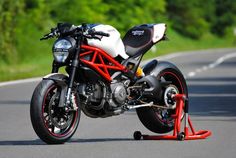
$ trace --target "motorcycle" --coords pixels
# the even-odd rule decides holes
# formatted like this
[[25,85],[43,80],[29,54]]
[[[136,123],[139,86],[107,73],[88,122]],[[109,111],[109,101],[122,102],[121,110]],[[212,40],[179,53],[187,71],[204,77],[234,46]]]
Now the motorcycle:
[[[121,114],[128,110],[135,109],[138,116],[143,125],[152,132],[159,133],[165,133],[170,132],[173,128],[174,124],[172,116],[175,113],[176,103],[172,96],[179,93],[188,96],[188,92],[186,82],[184,77],[178,68],[170,62],[153,60],[141,67],[140,65],[143,55],[155,44],[166,39],[166,24],[146,24],[135,26],[128,31],[122,39],[119,32],[113,27],[109,25],[99,24],[84,24],[77,26],[67,23],[58,23],[56,27],[51,29],[50,33],[45,35],[41,40],[46,40],[55,37],[57,38],[52,47],[53,57],[52,71],[49,75],[45,76],[35,89],[31,99],[30,112],[31,120],[33,128],[40,139],[49,144],[62,144],[69,140],[75,132],[79,124],[80,120],[81,110],[89,117],[96,118],[104,118]],[[58,72],[61,67],[65,67],[66,75]]]

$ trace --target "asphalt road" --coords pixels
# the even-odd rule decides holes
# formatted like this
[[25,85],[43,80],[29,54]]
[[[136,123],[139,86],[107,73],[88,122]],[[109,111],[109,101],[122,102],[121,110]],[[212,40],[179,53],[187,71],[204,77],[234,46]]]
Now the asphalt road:
[[173,55],[162,58],[176,64],[182,71],[186,77],[188,82],[190,97],[190,112],[193,123],[196,129],[210,129],[214,134],[209,138],[204,140],[186,141],[137,141],[133,140],[132,135],[135,130],[139,130],[150,135],[152,133],[146,130],[138,119],[135,112],[131,111],[119,116],[103,119],[91,119],[83,115],[78,130],[71,140],[63,145],[47,145],[38,139],[32,128],[29,113],[29,106],[32,92],[38,82],[31,82],[18,84],[6,85],[0,87],[0,158],[41,158],[68,157],[72,158],[76,157],[89,158],[125,158],[130,157],[141,158],[158,157],[169,158],[173,157],[178,158],[196,158],[200,157],[215,158],[233,158],[236,154],[236,49],[224,49],[220,50],[215,50]]

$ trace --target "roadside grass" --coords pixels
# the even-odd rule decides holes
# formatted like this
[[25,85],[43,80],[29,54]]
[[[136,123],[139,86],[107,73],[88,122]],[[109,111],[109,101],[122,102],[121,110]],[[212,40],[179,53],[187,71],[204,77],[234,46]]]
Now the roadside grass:
[[43,76],[49,73],[51,68],[51,61],[47,59],[42,58],[38,60],[38,62],[27,63],[23,64],[13,65],[0,65],[0,72],[1,76],[0,77],[0,81],[6,81],[20,79],[28,78],[32,77]]
[[[40,42],[39,38],[42,34],[35,34],[35,30],[32,30],[27,33],[31,37],[30,39],[26,36],[19,37],[21,40],[19,45],[17,47],[18,52],[21,52],[20,61],[16,64],[4,64],[0,59],[0,81],[6,81],[34,77],[43,76],[50,73],[51,69],[52,61],[53,57],[52,56],[51,49],[52,41],[44,42]],[[171,40],[161,42],[154,47],[151,51],[145,54],[144,59],[154,58],[158,56],[176,52],[185,51],[197,50],[204,49],[217,48],[236,47],[235,43],[236,37],[230,36],[222,38],[216,37],[208,33],[203,38],[199,40],[195,40],[184,37],[180,35],[171,29],[169,29],[167,33],[167,37]],[[26,45],[21,44],[26,42]],[[26,52],[32,52],[27,54]]]

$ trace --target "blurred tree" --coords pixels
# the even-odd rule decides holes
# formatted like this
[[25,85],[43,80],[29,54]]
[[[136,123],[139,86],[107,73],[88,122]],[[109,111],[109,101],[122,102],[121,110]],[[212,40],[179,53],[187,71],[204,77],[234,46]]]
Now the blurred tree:
[[186,36],[197,39],[201,37],[204,33],[208,31],[209,26],[202,13],[202,2],[200,1],[190,0],[186,2],[185,0],[167,0],[167,12],[169,19],[172,23],[172,27],[179,32]]
[[109,5],[109,9],[107,13],[107,22],[119,29],[119,31],[123,32],[123,33],[129,29],[131,27],[138,24],[147,23],[157,23],[161,16],[162,18],[165,12],[165,4],[166,6],[165,0],[154,0],[150,1],[142,0],[119,0],[113,1],[107,0],[103,0],[105,3]]
[[22,14],[23,4],[23,0],[16,1],[8,0],[1,0],[0,3],[0,33],[1,31],[0,38],[0,59],[5,62],[7,63],[14,62],[17,60],[17,53],[15,47],[15,38],[16,40],[15,32],[17,21],[19,19],[16,18],[17,16]]
[[234,0],[215,0],[215,7],[216,5],[215,12],[215,18],[216,19],[212,20],[212,24],[211,31],[216,34],[220,36],[226,35],[225,34],[225,32],[226,28],[232,26],[236,21],[236,1]]
[[50,6],[47,4],[50,3],[46,0],[25,0],[24,11],[25,13],[23,18],[22,16],[22,20],[25,19],[32,24],[34,24],[40,29],[48,28],[47,24],[48,25],[50,25],[51,21],[50,16]]
[[92,0],[86,1],[88,0],[69,0],[71,1],[65,0],[59,0],[57,1],[53,1],[49,2],[50,7],[51,9],[50,13],[52,18],[56,21],[61,22],[69,22],[75,24],[79,24],[83,22],[89,23],[104,22],[105,22],[106,16],[106,10],[107,12],[109,6],[104,3],[103,4],[101,0]]

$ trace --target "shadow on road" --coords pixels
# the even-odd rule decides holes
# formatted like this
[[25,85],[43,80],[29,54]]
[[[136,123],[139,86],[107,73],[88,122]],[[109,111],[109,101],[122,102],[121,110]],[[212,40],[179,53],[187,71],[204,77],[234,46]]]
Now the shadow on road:
[[39,139],[35,139],[37,140],[16,140],[18,141],[10,140],[0,141],[0,146],[19,146],[23,145],[21,146],[32,145],[44,145],[46,144]]
[[95,138],[91,139],[73,139],[68,142],[69,143],[89,143],[104,142],[121,142],[132,141],[135,139],[129,138]]
[[[108,142],[121,142],[132,141],[135,139],[129,138],[94,138],[90,139],[72,139],[67,142],[66,143],[66,144],[75,143],[91,143]],[[37,140],[20,140],[16,141],[12,140],[6,141],[8,140],[2,141],[0,141],[0,146],[19,146],[36,145],[48,145],[39,139],[35,139]]]

